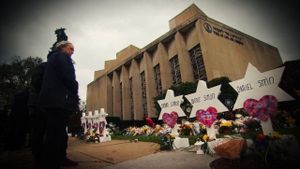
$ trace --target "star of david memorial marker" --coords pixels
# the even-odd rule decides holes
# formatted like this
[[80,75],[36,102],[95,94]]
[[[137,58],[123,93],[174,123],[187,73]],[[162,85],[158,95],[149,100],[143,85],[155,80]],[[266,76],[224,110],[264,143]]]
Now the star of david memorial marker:
[[257,71],[259,70],[250,63],[249,62],[244,78],[228,83],[238,92],[238,96],[234,106],[233,110],[243,108],[251,115],[260,119],[263,131],[265,135],[272,133],[273,130],[270,118],[267,118],[260,113],[269,114],[277,110],[277,102],[288,101],[293,100],[293,98],[279,87],[278,85],[281,79],[282,74],[285,67],[281,67],[264,72]]
[[167,92],[165,98],[165,99],[157,101],[161,108],[161,111],[158,119],[163,121],[165,123],[171,128],[172,128],[171,135],[172,133],[175,137],[175,138],[172,145],[174,149],[184,147],[188,147],[189,145],[189,143],[188,138],[181,138],[179,137],[177,121],[178,117],[185,117],[186,115],[180,106],[183,102],[183,95],[177,96],[174,95],[174,91],[172,90],[167,90]]
[[188,100],[193,106],[190,116],[190,118],[196,117],[200,122],[206,126],[207,132],[209,137],[211,138],[215,138],[216,133],[216,129],[212,127],[215,120],[216,120],[217,114],[218,112],[222,112],[227,111],[229,110],[222,104],[218,98],[218,96],[220,92],[221,85],[216,86],[211,88],[207,88],[207,85],[205,81],[201,80],[199,80],[196,92],[185,96]]
[[158,119],[162,121],[163,115],[170,114],[173,112],[176,112],[178,116],[179,117],[183,117],[187,115],[183,112],[183,111],[180,106],[183,101],[183,95],[177,96],[175,98],[174,93],[174,91],[172,90],[167,90],[167,92],[165,97],[166,98],[162,100],[158,100],[158,102],[161,108],[161,111]]

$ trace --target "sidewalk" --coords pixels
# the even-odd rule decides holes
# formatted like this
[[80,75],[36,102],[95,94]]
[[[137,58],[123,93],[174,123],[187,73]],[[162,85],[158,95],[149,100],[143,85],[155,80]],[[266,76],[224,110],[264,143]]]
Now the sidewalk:
[[[189,152],[185,150],[159,151],[160,147],[158,144],[149,142],[131,142],[127,140],[113,140],[109,142],[94,144],[96,143],[87,143],[77,138],[70,137],[69,140],[68,157],[71,159],[79,162],[79,166],[73,167],[62,167],[62,169],[128,169],[197,169],[209,169],[208,164],[216,158],[208,155],[198,155],[194,152]],[[33,169],[33,160],[29,149],[23,149],[25,150],[10,151],[0,154],[0,169]]]
[[175,150],[173,151],[164,151],[153,154],[146,156],[133,160],[131,160],[119,163],[118,164],[105,167],[102,169],[210,169],[209,164],[209,163],[215,159],[215,158],[208,155],[197,155],[197,154],[193,152],[189,152],[182,150]]
[[147,142],[131,142],[127,140],[113,140],[109,142],[99,143],[87,143],[81,140],[74,138],[70,138],[69,146],[68,151],[68,157],[71,159],[79,162],[79,166],[75,169],[86,169],[103,168],[103,167],[138,158],[158,152],[160,148],[159,144]]
[[[78,141],[75,141],[70,144],[69,151],[69,157],[79,162],[79,166],[74,169],[96,169],[100,168],[107,169],[171,169],[209,169],[209,163],[216,158],[208,155],[198,155],[194,152],[189,152],[185,150],[159,151],[160,146],[157,143],[141,142],[134,143],[127,140],[113,140],[113,141],[104,143],[94,144],[78,144]],[[72,169],[66,167],[63,169]]]

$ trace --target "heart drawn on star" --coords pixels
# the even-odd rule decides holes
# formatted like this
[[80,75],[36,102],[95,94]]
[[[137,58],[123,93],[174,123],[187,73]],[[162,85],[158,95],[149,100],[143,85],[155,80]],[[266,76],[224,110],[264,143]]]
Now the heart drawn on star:
[[277,98],[271,95],[265,95],[258,101],[254,99],[248,99],[244,102],[243,107],[249,114],[251,116],[263,121],[267,121],[271,114],[275,112],[277,109],[278,103]]
[[99,128],[98,127],[98,123],[94,123],[92,127],[95,129]]
[[170,113],[164,113],[162,117],[164,123],[166,123],[169,127],[173,128],[175,125],[177,121],[178,117],[178,116],[177,112],[174,111],[169,114]]
[[196,119],[207,127],[211,127],[211,126],[217,118],[217,112],[216,108],[212,107],[208,107],[207,110],[205,110],[201,109],[197,110],[196,115]]
[[99,124],[99,133],[102,134],[104,130],[105,126],[105,122],[104,121],[100,121]]

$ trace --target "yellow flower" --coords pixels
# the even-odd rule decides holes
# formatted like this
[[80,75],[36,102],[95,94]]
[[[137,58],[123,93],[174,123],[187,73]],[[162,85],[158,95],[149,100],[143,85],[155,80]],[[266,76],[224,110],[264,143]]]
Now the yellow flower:
[[274,130],[271,134],[272,137],[275,138],[281,138],[282,135],[279,133],[275,131]]
[[205,125],[201,124],[200,125],[200,129],[204,130],[205,129],[206,129]]
[[296,122],[294,118],[290,117],[287,117],[286,119],[288,123],[290,126],[290,127],[294,127],[295,126],[295,122]]
[[202,140],[206,142],[209,140],[209,137],[206,133],[204,136],[203,134]]
[[169,138],[171,139],[175,139],[175,135],[173,134],[169,134]]
[[192,129],[192,124],[185,125],[187,126],[187,128]]
[[230,121],[223,121],[220,125],[220,127],[224,126],[227,127],[231,127],[232,126],[232,122]]
[[142,127],[142,132],[146,133],[147,129],[146,127]]

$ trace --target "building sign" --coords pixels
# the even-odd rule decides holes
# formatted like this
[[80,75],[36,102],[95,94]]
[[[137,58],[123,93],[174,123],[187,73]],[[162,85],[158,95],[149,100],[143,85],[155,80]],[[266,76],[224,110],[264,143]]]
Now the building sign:
[[203,25],[205,29],[208,33],[212,33],[212,28],[210,24],[206,23],[203,24],[205,25]]
[[241,45],[243,45],[242,38],[228,31],[223,30],[222,28],[218,28],[214,26],[212,26],[208,23],[206,21],[203,25],[204,29],[209,33],[213,33],[215,35],[226,39]]
[[195,117],[197,112],[201,110],[206,110],[210,107],[212,106],[218,111],[216,112],[221,112],[228,111],[228,109],[219,101],[218,96],[220,93],[220,89],[221,85],[216,86],[208,89],[205,81],[201,80],[199,80],[196,92],[185,96],[188,100],[193,106],[190,116],[190,118],[191,118]]
[[271,95],[275,97],[279,102],[282,101],[286,101],[293,100],[293,98],[280,88],[278,86],[279,82],[280,82],[284,67],[277,68],[272,70],[268,71],[262,73],[258,71],[256,67],[249,63],[246,71],[245,76],[243,79],[238,80],[228,83],[238,92],[238,96],[233,109],[243,108],[243,106],[244,102],[248,99],[254,99],[258,100],[262,98],[263,96],[267,95]]

